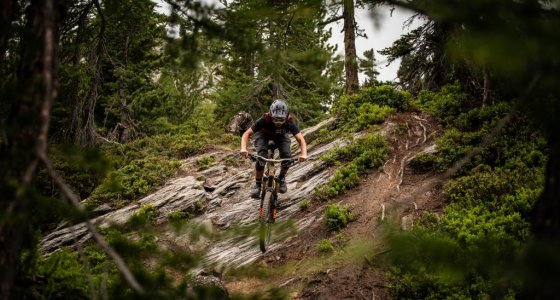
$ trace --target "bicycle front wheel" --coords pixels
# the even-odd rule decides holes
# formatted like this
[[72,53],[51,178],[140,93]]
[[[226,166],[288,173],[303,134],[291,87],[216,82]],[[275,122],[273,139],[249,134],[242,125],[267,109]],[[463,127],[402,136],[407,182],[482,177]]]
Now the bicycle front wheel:
[[262,211],[259,220],[260,225],[259,230],[259,242],[260,248],[263,253],[267,250],[270,241],[271,235],[271,228],[274,222],[273,210],[274,210],[273,204],[274,198],[272,191],[266,191],[264,198],[263,198],[261,207]]

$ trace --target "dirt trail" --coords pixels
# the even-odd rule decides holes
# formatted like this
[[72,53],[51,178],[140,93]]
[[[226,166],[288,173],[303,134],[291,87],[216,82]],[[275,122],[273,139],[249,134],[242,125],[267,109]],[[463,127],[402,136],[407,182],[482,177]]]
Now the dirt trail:
[[409,228],[413,220],[413,216],[423,210],[438,210],[442,207],[441,180],[435,173],[417,174],[406,167],[411,159],[420,152],[432,149],[436,138],[442,132],[428,116],[415,113],[402,113],[389,118],[384,124],[382,129],[389,144],[389,158],[382,171],[372,172],[363,178],[360,186],[332,201],[350,207],[352,211],[358,214],[356,220],[352,222],[343,230],[338,233],[328,232],[322,220],[322,214],[325,203],[314,203],[307,211],[300,214],[298,218],[315,218],[315,223],[281,248],[268,252],[263,256],[261,264],[274,266],[282,271],[272,275],[266,282],[250,279],[226,278],[226,284],[232,293],[247,293],[264,288],[281,287],[290,290],[292,299],[388,299],[384,271],[365,262],[362,255],[356,262],[348,262],[347,258],[337,259],[340,253],[328,257],[318,252],[315,245],[325,238],[331,239],[337,249],[344,248],[341,252],[352,252],[352,244],[358,241],[368,241],[370,247],[382,250],[379,227],[382,218],[387,219],[389,214],[397,214],[403,228]]

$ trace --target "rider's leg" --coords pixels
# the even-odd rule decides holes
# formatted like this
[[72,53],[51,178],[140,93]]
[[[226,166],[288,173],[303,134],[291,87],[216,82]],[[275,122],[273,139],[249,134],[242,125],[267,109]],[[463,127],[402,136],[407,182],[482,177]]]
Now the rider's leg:
[[[291,141],[288,135],[284,134],[278,138],[275,142],[278,146],[281,159],[291,158]],[[287,190],[287,186],[285,180],[286,175],[290,166],[289,162],[282,162],[280,172],[278,178],[280,182],[280,187],[279,192],[284,194]]]
[[[255,185],[251,191],[251,198],[259,198],[262,183],[262,179],[264,172],[265,165],[263,161],[257,160],[255,164]],[[263,157],[267,157],[268,151],[268,141],[260,132],[256,132],[254,139],[254,144],[258,155]]]

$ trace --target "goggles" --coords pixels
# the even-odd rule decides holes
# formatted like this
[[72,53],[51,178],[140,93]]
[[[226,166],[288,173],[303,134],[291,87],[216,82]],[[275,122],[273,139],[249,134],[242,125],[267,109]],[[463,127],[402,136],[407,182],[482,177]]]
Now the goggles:
[[273,117],[272,120],[274,124],[279,125],[283,124],[284,123],[286,119],[284,118]]

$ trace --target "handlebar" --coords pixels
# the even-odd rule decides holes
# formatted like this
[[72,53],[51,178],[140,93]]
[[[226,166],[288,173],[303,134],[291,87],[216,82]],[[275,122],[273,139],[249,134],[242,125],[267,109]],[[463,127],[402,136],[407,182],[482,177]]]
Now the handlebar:
[[254,154],[249,153],[248,156],[250,159],[255,160],[259,160],[267,162],[277,163],[286,162],[294,163],[297,162],[297,159],[292,158],[284,159],[270,159]]

